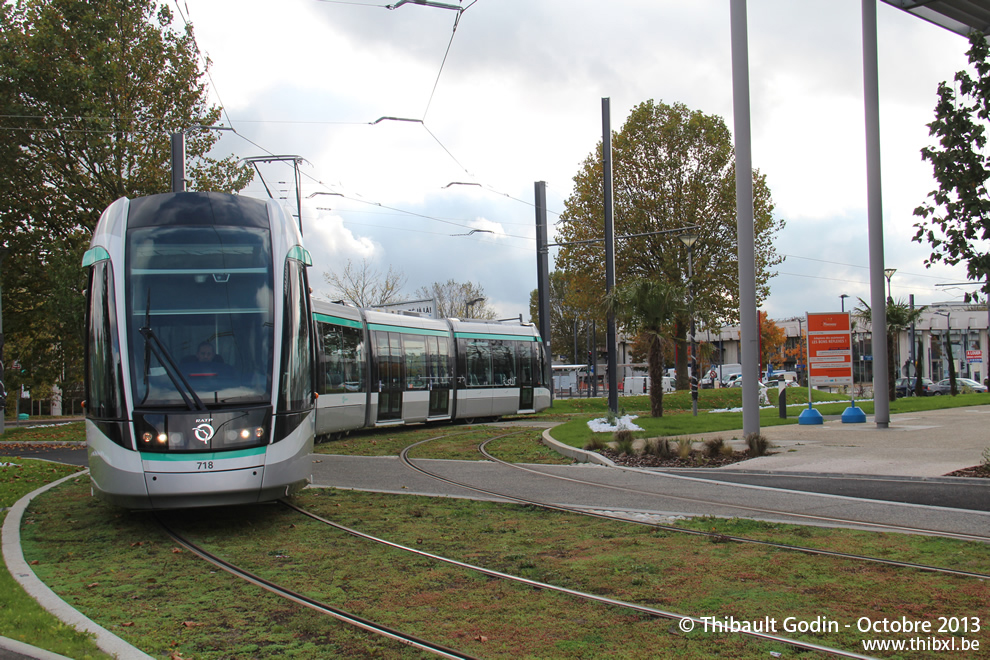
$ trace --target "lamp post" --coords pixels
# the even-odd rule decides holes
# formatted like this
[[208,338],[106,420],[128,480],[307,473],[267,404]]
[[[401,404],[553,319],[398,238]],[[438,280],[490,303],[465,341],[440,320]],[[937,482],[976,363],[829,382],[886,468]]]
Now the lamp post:
[[697,362],[695,354],[695,329],[693,283],[693,246],[697,240],[698,236],[692,233],[682,233],[678,237],[688,250],[688,290],[689,294],[690,338],[689,358],[690,378],[692,401],[692,415],[697,417],[698,409],[698,393]]
[[844,307],[845,299],[849,297],[849,295],[847,294],[840,294],[841,308],[841,312],[845,313],[844,312]]
[[896,272],[896,268],[885,268],[883,272],[885,277],[887,281],[888,289],[888,301],[892,302],[893,301],[891,293],[891,279],[895,272]]
[[482,302],[486,299],[483,297],[478,297],[471,300],[465,302],[465,317],[470,319],[471,309],[476,303]]

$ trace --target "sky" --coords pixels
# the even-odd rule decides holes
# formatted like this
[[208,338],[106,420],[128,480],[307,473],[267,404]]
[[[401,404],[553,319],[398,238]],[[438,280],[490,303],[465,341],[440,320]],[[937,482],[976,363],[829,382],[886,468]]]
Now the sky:
[[[309,278],[317,296],[331,295],[322,273],[342,270],[348,260],[406,274],[405,293],[449,279],[480,284],[498,317],[529,317],[529,293],[536,288],[534,181],[546,181],[550,223],[563,209],[580,166],[602,138],[601,98],[610,97],[612,130],[619,130],[633,107],[650,98],[721,116],[733,128],[729,0],[443,0],[462,12],[410,3],[391,10],[372,1],[284,0],[277,7],[264,0],[175,0],[176,22],[191,21],[199,48],[210,61],[210,99],[224,108],[223,122],[237,131],[222,133],[213,155],[241,158],[273,154],[301,156],[303,232],[315,262]],[[841,308],[869,298],[868,239],[860,0],[749,0],[748,10],[753,165],[766,175],[777,214],[787,225],[776,237],[776,251],[785,256],[762,308],[777,319]],[[920,149],[933,143],[926,125],[933,120],[937,86],[966,66],[966,39],[878,1],[879,78],[885,265],[898,269],[890,281],[893,296],[925,304],[962,299],[965,289],[934,285],[966,281],[964,266],[923,266],[931,248],[912,241],[915,209],[935,187],[930,165],[920,159]],[[267,188],[295,206],[293,171],[285,162],[260,166]],[[245,194],[268,196],[258,176]]]

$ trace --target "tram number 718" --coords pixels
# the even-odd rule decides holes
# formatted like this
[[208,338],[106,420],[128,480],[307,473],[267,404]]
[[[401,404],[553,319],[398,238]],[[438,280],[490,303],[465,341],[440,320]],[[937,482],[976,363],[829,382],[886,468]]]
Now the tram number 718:
[[205,461],[201,462],[197,462],[197,470],[211,470],[215,467],[213,461]]

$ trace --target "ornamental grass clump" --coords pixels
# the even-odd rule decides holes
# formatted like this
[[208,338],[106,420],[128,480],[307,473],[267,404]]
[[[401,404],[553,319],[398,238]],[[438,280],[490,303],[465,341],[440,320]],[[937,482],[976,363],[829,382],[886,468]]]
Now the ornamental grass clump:
[[645,452],[648,454],[663,460],[669,459],[675,456],[676,453],[671,444],[668,438],[655,438],[646,442]]
[[771,445],[769,439],[759,433],[754,432],[747,435],[745,439],[748,447],[748,452],[751,457],[757,457],[766,455]]
[[677,451],[679,458],[686,459],[690,458],[693,448],[693,444],[690,438],[680,438],[678,441],[678,446]]
[[627,429],[620,429],[613,434],[613,443],[615,444],[616,450],[620,455],[626,455],[631,456],[635,454],[633,446],[634,438],[633,432]]
[[709,458],[716,458],[723,454],[726,446],[723,439],[720,436],[715,438],[711,438],[705,441],[703,451],[704,455]]

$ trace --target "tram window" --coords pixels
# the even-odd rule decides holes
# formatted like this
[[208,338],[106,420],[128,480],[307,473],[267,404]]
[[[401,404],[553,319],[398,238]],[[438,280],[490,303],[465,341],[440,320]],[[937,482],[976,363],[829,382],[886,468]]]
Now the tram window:
[[518,356],[518,373],[520,385],[524,387],[530,387],[534,386],[534,357],[533,352],[534,342],[522,341],[515,343]]
[[426,355],[426,343],[424,337],[412,335],[403,335],[403,340],[405,363],[406,389],[415,390],[427,390]]
[[115,292],[110,261],[100,261],[92,267],[89,289],[90,298],[89,302],[88,321],[90,327],[87,362],[87,414],[91,417],[101,419],[125,419],[123,411],[122,380],[119,345],[117,338],[114,311]]
[[364,334],[362,329],[342,326],[321,321],[318,325],[322,346],[320,358],[319,383],[319,393],[323,394],[365,391],[364,348]]
[[428,343],[429,353],[428,357],[430,373],[429,378],[435,387],[449,387],[451,374],[450,369],[449,346],[447,337],[439,337],[433,336],[428,338]]
[[464,373],[468,387],[491,387],[493,381],[492,376],[492,359],[490,342],[486,340],[470,339],[461,339],[465,361],[465,368]]
[[496,386],[507,387],[515,386],[515,370],[513,350],[512,344],[516,342],[510,342],[497,340],[491,342],[491,351],[493,375],[493,383]]
[[306,292],[308,291],[303,263],[290,259],[286,261],[282,353],[282,368],[279,397],[279,411],[303,410],[311,406],[312,402],[310,326]]

